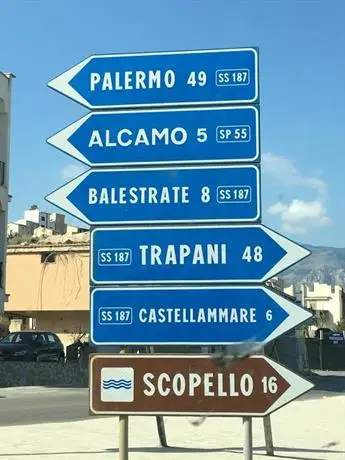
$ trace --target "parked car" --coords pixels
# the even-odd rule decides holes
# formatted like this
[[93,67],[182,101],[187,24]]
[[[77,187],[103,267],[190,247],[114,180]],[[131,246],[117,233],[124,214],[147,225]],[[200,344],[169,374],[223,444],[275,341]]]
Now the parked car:
[[64,362],[65,358],[64,346],[57,335],[51,332],[47,331],[27,330],[29,331],[20,331],[10,333],[0,341],[0,361],[49,361]]
[[330,330],[332,329],[321,327],[323,328],[320,328],[316,329],[315,334],[315,338],[320,339],[321,335],[321,330],[323,333],[323,337],[324,339],[328,339],[329,335],[333,333],[334,331]]

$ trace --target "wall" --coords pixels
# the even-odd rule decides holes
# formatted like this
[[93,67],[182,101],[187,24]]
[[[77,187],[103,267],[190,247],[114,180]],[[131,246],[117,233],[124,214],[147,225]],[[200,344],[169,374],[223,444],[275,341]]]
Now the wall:
[[[306,285],[302,285],[302,304],[307,308],[320,311],[325,310],[329,311],[331,320],[329,322],[328,326],[333,327],[336,322],[340,321],[344,315],[344,310],[343,289],[339,286],[332,286],[318,283],[314,283],[312,286]],[[293,295],[294,291],[293,285],[284,289],[284,292]]]
[[[89,311],[51,311],[47,312],[35,312],[36,324],[36,329],[48,330],[56,333],[65,346],[66,347],[75,341],[81,333],[89,332]],[[88,333],[82,339],[82,341],[88,341]]]
[[77,363],[68,363],[64,364],[50,363],[34,363],[12,362],[0,362],[0,387],[27,386],[57,386],[88,387],[88,372],[87,368],[83,368]]
[[[37,252],[23,252],[25,249],[10,249],[7,256],[8,266],[8,274],[6,288],[10,296],[5,311],[12,312],[70,311],[88,311],[89,307],[89,263],[88,250],[77,252],[56,253],[54,263],[41,263],[41,256],[44,249],[38,247]],[[47,247],[44,254],[54,253],[54,248]]]
[[35,237],[41,238],[44,236],[49,237],[47,236],[52,236],[54,233],[52,229],[44,227],[39,227],[34,230],[33,235]]
[[0,176],[0,276],[0,313],[2,313],[4,309],[4,305],[6,298],[5,286],[6,280],[6,262],[7,240],[8,209],[9,193],[9,162],[10,140],[11,116],[11,95],[12,75],[6,75],[0,72],[0,154],[1,168],[3,172]]
[[54,213],[49,215],[49,227],[53,229],[56,233],[60,234],[64,234],[66,230],[65,217],[64,215],[56,213]]
[[10,222],[7,227],[7,234],[8,236],[13,235],[13,236],[16,235],[23,236],[27,234],[27,230],[25,225],[14,223],[12,223]]
[[24,220],[27,221],[35,222],[35,223],[39,224],[39,219],[40,213],[39,209],[32,209],[24,211]]

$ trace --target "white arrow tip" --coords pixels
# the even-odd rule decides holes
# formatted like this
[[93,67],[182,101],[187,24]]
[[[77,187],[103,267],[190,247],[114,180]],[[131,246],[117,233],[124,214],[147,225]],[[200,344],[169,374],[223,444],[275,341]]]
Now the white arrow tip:
[[274,361],[266,357],[265,356],[266,361],[289,383],[289,387],[273,404],[264,415],[271,413],[299,397],[312,389],[315,385],[311,382],[301,377],[300,376]]
[[45,200],[58,207],[66,212],[88,224],[90,223],[86,216],[68,199],[68,197],[88,175],[90,171],[86,171],[86,172],[66,184],[53,192],[49,194],[45,197]]
[[262,288],[268,296],[272,298],[274,302],[282,308],[288,314],[284,321],[266,338],[265,342],[269,342],[275,339],[290,330],[296,327],[302,323],[313,317],[311,311],[296,304],[279,294],[266,287]]
[[269,236],[286,252],[285,256],[268,272],[262,281],[265,281],[269,279],[300,261],[302,260],[311,254],[311,251],[295,243],[287,238],[272,230],[264,226],[261,226],[268,236]]
[[57,148],[83,163],[91,167],[90,161],[76,148],[69,142],[69,138],[89,119],[92,114],[87,114],[87,115],[55,134],[47,139],[47,143]]
[[92,58],[93,57],[89,57],[78,64],[57,77],[53,79],[48,82],[48,87],[49,87],[66,96],[86,107],[91,108],[87,100],[83,97],[70,85],[70,81],[79,73]]

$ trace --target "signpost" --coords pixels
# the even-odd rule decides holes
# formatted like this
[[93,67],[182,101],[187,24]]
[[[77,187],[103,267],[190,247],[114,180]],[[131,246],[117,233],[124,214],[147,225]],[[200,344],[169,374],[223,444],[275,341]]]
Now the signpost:
[[270,414],[310,390],[314,385],[279,364],[264,356],[251,357],[235,363],[230,369],[224,370],[218,367],[210,355],[142,355],[126,356],[92,355],[90,362],[90,411],[97,415],[183,415],[240,416],[261,417]]
[[227,283],[244,283],[263,282],[308,256],[310,252],[279,234],[262,225],[242,225],[230,227],[224,225],[220,226],[137,227],[129,228],[96,228],[91,233],[91,279],[94,284],[163,284]]
[[177,287],[109,288],[93,289],[91,296],[91,309],[90,336],[93,343],[99,345],[124,345],[128,344],[139,345],[205,345],[225,345],[250,341],[264,344],[271,341],[301,323],[312,317],[311,313],[265,287],[258,286],[222,287]]
[[155,165],[180,163],[199,164],[210,162],[215,163],[254,162],[259,160],[259,111],[255,106],[239,107],[187,108],[138,111],[93,112],[87,115],[48,139],[48,143],[60,149],[71,156],[90,166],[100,166],[104,167],[138,165]]
[[90,170],[60,188],[46,197],[46,200],[91,225],[168,223],[191,222],[227,222],[258,221],[261,215],[260,194],[260,175],[258,167],[254,165],[232,166],[157,168]]
[[258,102],[258,51],[253,48],[163,52],[127,54],[99,55],[91,56],[48,83],[50,87],[90,109],[99,109],[189,105],[208,105]]
[[[91,297],[90,330],[91,341],[98,345],[139,345],[215,344],[242,347],[239,356],[244,357],[311,317],[309,312],[260,284],[308,256],[309,251],[261,224],[261,198],[258,51],[254,48],[227,49],[103,55],[90,56],[48,83],[50,87],[93,111],[48,139],[49,143],[92,168],[48,195],[46,200],[90,225],[108,227],[93,229],[91,237]],[[147,355],[93,355],[90,362],[90,407],[93,414],[119,414],[119,460],[128,460],[128,414],[194,415],[199,414],[243,416],[244,435],[244,460],[252,460],[252,416],[263,416],[267,453],[274,454],[269,414],[312,388],[312,384],[263,356],[249,358],[233,363],[229,369],[220,369],[210,356]],[[161,444],[166,446],[163,418],[157,418]]]

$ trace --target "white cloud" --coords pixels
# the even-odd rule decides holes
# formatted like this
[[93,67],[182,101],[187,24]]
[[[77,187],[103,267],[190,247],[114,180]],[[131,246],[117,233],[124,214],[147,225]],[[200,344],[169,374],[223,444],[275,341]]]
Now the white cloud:
[[[285,233],[296,234],[303,234],[307,233],[308,229],[330,225],[331,220],[327,213],[325,202],[327,194],[327,183],[319,177],[323,171],[314,169],[312,174],[305,175],[300,172],[292,161],[285,157],[270,153],[262,154],[262,166],[263,180],[274,182],[279,187],[293,192],[297,197],[287,202],[279,201],[270,205],[267,211],[269,214],[279,216],[281,220],[282,229]],[[310,200],[306,200],[302,198],[305,190],[314,191],[315,197]]]
[[81,165],[77,164],[69,164],[62,169],[61,172],[62,177],[67,180],[73,179],[81,174],[87,170],[86,166]]
[[273,215],[279,215],[283,225],[283,230],[288,233],[292,233],[299,234],[306,233],[308,227],[323,227],[329,225],[331,221],[323,202],[317,199],[313,201],[305,201],[297,199],[293,199],[290,203],[286,204],[278,202],[270,206],[267,212]]
[[[298,171],[294,164],[294,162],[286,157],[270,153],[264,153],[262,156],[262,169],[263,175],[268,175],[276,179],[280,185],[308,187],[314,189],[322,196],[326,194],[327,190],[327,186],[326,182],[318,177],[308,175],[304,175]],[[315,171],[320,172],[320,170],[313,170]]]

